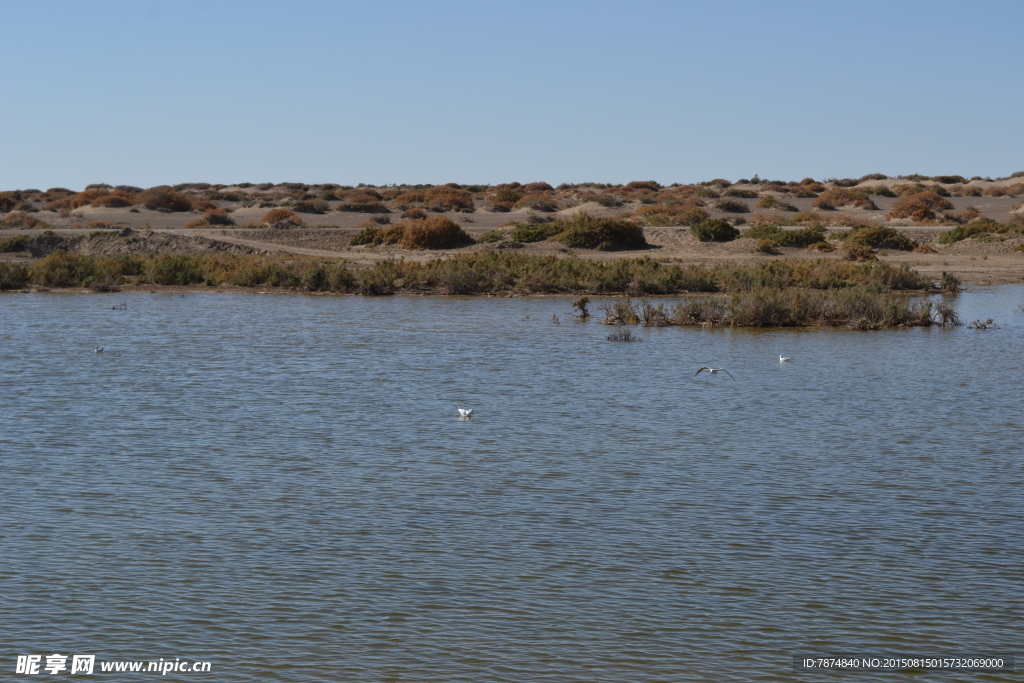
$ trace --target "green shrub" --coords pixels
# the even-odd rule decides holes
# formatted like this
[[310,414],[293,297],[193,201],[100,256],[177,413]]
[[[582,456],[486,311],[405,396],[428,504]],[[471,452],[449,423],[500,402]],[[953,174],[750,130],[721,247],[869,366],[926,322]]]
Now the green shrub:
[[730,188],[721,195],[724,197],[729,197],[753,199],[758,197],[758,193],[754,191],[734,188]]
[[0,262],[0,290],[21,289],[27,284],[30,278],[30,272],[28,267],[23,264],[4,262]]
[[550,238],[559,232],[556,225],[554,230],[551,229],[554,223],[542,224],[530,224],[522,223],[515,226],[510,235],[510,239],[517,242],[528,243],[542,241]]
[[515,203],[514,208],[518,209],[523,208],[528,208],[545,212],[553,212],[557,210],[557,204],[548,196],[541,194],[529,194],[524,196]]
[[476,238],[476,242],[481,244],[498,242],[504,239],[506,237],[501,231],[493,230],[484,233]]
[[305,200],[296,202],[291,208],[295,212],[315,214],[323,214],[329,210],[329,205],[327,201],[320,199],[314,199],[312,200]]
[[86,285],[95,279],[98,269],[98,261],[90,257],[81,255],[68,253],[62,250],[57,250],[32,265],[32,276],[35,281],[49,287],[80,287]]
[[603,250],[638,249],[646,247],[647,243],[641,227],[633,223],[619,219],[593,217],[582,211],[569,219],[555,221],[550,224],[549,230],[561,229],[552,239],[570,248],[582,248]]
[[1019,233],[1024,232],[1021,228],[1008,226],[988,218],[980,218],[965,225],[961,225],[940,234],[938,241],[942,244],[951,244],[967,238],[983,238],[990,235],[997,234],[1002,235],[1012,233]]
[[741,201],[730,199],[722,199],[715,202],[715,207],[717,210],[729,213],[749,213],[750,209],[748,205]]
[[187,285],[201,282],[205,280],[198,257],[186,255],[174,255],[163,254],[154,256],[148,265],[146,274],[151,281],[157,284],[168,285]]
[[774,241],[778,246],[791,247],[805,247],[820,242],[825,242],[826,233],[824,227],[816,226],[793,230],[785,230],[773,225],[759,225],[748,230],[741,235],[745,238]]
[[622,202],[619,198],[609,194],[597,194],[587,197],[587,200],[595,202],[607,208],[613,208],[621,206]]
[[918,244],[893,228],[885,227],[858,226],[847,232],[842,236],[843,242],[848,245],[879,249],[892,249],[906,251],[911,251],[916,248]]
[[706,242],[710,241],[721,242],[731,241],[735,239],[739,236],[740,232],[726,221],[721,219],[710,219],[690,228],[690,232],[701,242]]
[[19,235],[0,240],[0,253],[19,252],[27,250],[28,246],[28,241],[26,237],[22,235]]

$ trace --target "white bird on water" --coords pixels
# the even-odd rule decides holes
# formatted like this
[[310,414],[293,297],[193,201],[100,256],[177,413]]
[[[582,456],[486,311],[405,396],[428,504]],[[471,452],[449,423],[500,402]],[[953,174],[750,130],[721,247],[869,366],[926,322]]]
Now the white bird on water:
[[780,354],[779,358],[780,362],[789,362],[793,360],[793,358],[791,357],[784,357],[784,356]]
[[104,349],[105,348],[101,346],[97,346],[93,349],[95,353],[99,353],[103,351]]
[[726,369],[722,368],[712,368],[707,366],[703,366],[698,369],[694,376],[695,378],[701,371],[708,370],[711,375],[717,374],[723,372],[728,375],[731,379],[736,380]]
[[474,410],[472,409],[465,409],[458,407],[459,412],[461,417],[466,418],[472,418]]

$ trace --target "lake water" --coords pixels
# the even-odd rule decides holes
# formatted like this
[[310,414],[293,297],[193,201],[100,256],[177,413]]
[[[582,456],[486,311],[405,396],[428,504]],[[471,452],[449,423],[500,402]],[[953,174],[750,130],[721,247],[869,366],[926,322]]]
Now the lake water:
[[[1024,313],[1024,287],[1006,286],[963,293],[956,304],[965,319],[994,317],[1001,330],[639,330],[643,343],[605,342],[609,327],[571,322],[569,299],[374,298],[215,294],[17,294],[0,296],[0,667],[13,673],[17,654],[95,654],[98,660],[195,660],[212,662],[212,673],[167,674],[166,681],[623,681],[834,680],[835,675],[793,672],[793,654],[1021,653],[1024,600]],[[726,367],[736,378],[693,374],[703,363]],[[977,681],[979,674],[945,672],[925,678]],[[857,680],[896,680],[900,675],[859,674]],[[458,405],[477,410],[474,420],[458,419]],[[1010,672],[986,680],[1020,680]]]

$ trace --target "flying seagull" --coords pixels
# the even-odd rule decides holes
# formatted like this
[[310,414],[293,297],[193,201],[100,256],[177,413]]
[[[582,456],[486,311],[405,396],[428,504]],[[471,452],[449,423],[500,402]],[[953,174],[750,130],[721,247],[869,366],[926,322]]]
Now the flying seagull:
[[473,409],[465,409],[458,407],[459,412],[461,417],[468,418],[473,418]]
[[104,349],[105,348],[101,346],[97,346],[93,349],[95,353],[99,353],[103,351]]
[[728,375],[731,379],[736,380],[726,369],[722,368],[712,368],[707,366],[703,366],[698,369],[694,376],[695,377],[702,371],[707,370],[713,375],[718,373],[723,372]]
[[780,362],[788,362],[793,360],[793,358],[791,357],[784,357],[784,356],[780,354],[779,358]]

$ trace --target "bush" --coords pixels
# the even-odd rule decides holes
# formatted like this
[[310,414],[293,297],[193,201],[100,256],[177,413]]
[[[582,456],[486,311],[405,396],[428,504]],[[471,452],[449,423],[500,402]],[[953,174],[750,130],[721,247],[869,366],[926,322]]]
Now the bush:
[[27,250],[28,246],[28,241],[26,237],[19,235],[0,240],[0,253],[4,253],[19,252]]
[[[510,235],[510,239],[517,242],[529,243],[541,241],[548,239],[559,232],[554,223],[547,224],[517,224]],[[552,231],[552,226],[556,227]]]
[[320,199],[314,199],[312,200],[304,200],[296,202],[291,208],[296,212],[314,214],[322,214],[329,210],[329,205],[327,201]]
[[715,203],[715,208],[720,211],[730,213],[749,213],[750,209],[747,204],[741,201],[730,199],[721,199]]
[[661,185],[654,181],[633,181],[628,183],[625,187],[630,190],[646,190],[655,192],[661,189]]
[[56,250],[32,266],[32,277],[39,283],[49,287],[74,287],[83,286],[95,279],[97,271],[97,260],[87,256],[68,253],[62,250]]
[[732,188],[725,191],[721,196],[725,197],[747,198],[752,199],[758,197],[758,193],[754,191]]
[[200,267],[198,257],[186,255],[172,255],[163,254],[154,256],[148,265],[146,274],[153,283],[165,285],[186,285],[203,282],[205,278]]
[[690,228],[691,233],[701,242],[706,242],[710,241],[719,242],[731,241],[735,239],[740,235],[740,231],[724,220],[720,219],[710,219]]
[[420,208],[416,207],[412,207],[403,211],[401,218],[406,219],[423,219],[427,217],[427,212]]
[[894,202],[886,218],[890,219],[899,218],[907,218],[917,221],[933,220],[936,216],[936,211],[952,209],[953,205],[949,200],[942,197],[937,193],[932,191],[924,191],[902,196]]
[[867,209],[876,209],[878,208],[871,199],[865,196],[862,192],[844,187],[835,187],[824,190],[812,203],[813,207],[825,210],[832,210],[837,207],[850,206]]
[[27,284],[30,278],[30,272],[27,266],[18,263],[0,262],[0,290],[21,289]]
[[786,230],[773,225],[760,225],[749,229],[742,234],[743,238],[774,241],[777,246],[794,247],[806,247],[814,243],[825,242],[826,233],[823,226],[814,226],[793,230]]
[[951,244],[967,238],[982,238],[994,234],[1005,234],[1013,232],[1021,232],[1021,229],[1012,227],[987,218],[982,218],[965,225],[961,225],[940,234],[938,241],[942,244]]
[[501,231],[493,230],[484,233],[476,238],[476,242],[480,244],[498,242],[504,239],[506,237]]
[[860,190],[864,196],[880,196],[892,198],[897,196],[896,193],[886,186],[881,186],[879,187],[871,187]]
[[277,208],[269,211],[262,217],[261,222],[265,224],[271,224],[286,221],[301,225],[304,224],[303,220],[290,210],[282,208]]
[[206,210],[204,217],[205,222],[210,225],[232,226],[235,225],[235,221],[231,218],[225,209],[217,208]]
[[432,216],[427,219],[407,221],[400,243],[401,247],[407,249],[447,249],[474,243],[473,239],[455,222],[444,216]]
[[121,208],[134,205],[138,200],[136,194],[129,191],[116,189],[107,194],[97,197],[91,202],[91,206],[96,207]]
[[446,186],[437,186],[429,189],[425,192],[423,201],[433,210],[440,211],[469,210],[474,208],[473,195],[469,191]]
[[514,208],[528,208],[546,212],[553,212],[557,210],[557,204],[550,198],[545,195],[539,194],[529,194],[524,196],[514,204]]
[[760,239],[755,246],[754,251],[760,253],[773,254],[778,254],[777,247],[780,245],[771,239]]
[[666,205],[656,204],[654,205],[645,205],[638,208],[634,215],[645,220],[648,225],[657,226],[688,225],[695,225],[709,219],[710,214],[702,208],[689,204],[674,204]]
[[523,198],[523,194],[515,189],[508,187],[502,187],[496,191],[493,198],[495,202],[511,206]]
[[763,197],[756,203],[755,208],[762,209],[771,209],[792,212],[796,212],[797,208],[790,204],[777,198],[770,196]]
[[381,202],[382,198],[378,193],[371,191],[360,191],[348,196],[344,202],[338,205],[335,209],[337,211],[371,213],[388,213],[388,208]]
[[192,210],[192,200],[186,195],[176,192],[167,186],[158,186],[145,190],[139,194],[136,201],[147,209],[164,212],[183,212]]
[[607,208],[614,208],[622,205],[622,201],[618,198],[609,194],[597,194],[587,197],[587,200],[595,202]]
[[572,219],[555,221],[548,225],[548,230],[559,230],[553,239],[570,248],[583,248],[603,250],[638,249],[646,247],[647,243],[640,226],[620,219],[593,217],[584,212],[573,215]]
[[911,251],[918,246],[917,242],[907,237],[893,228],[884,227],[859,226],[845,233],[842,238],[845,244],[860,247],[890,249],[905,251]]
[[876,261],[877,257],[874,251],[871,247],[865,247],[851,244],[847,244],[844,248],[845,255],[845,259],[849,261],[859,262]]

